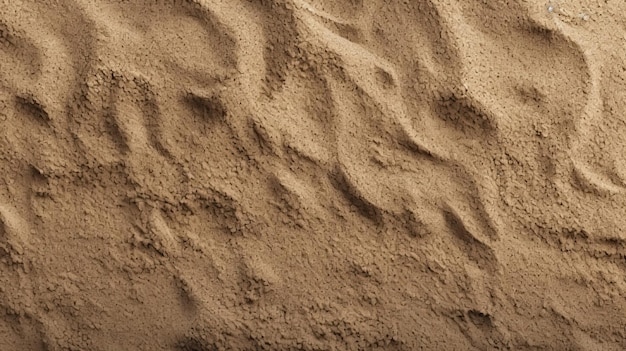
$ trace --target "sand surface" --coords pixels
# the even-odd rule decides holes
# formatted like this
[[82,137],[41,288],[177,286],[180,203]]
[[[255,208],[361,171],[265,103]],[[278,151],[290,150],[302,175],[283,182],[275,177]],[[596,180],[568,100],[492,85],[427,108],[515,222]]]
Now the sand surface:
[[526,1],[466,0],[131,0],[0,0],[0,350],[494,350],[625,350],[626,343],[626,2],[619,0]]

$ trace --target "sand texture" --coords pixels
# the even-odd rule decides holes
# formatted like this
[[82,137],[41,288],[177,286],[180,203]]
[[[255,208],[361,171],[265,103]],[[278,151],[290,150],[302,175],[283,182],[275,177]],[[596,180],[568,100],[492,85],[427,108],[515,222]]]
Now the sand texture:
[[0,0],[0,351],[117,350],[626,350],[626,2],[619,0],[529,1],[451,0]]

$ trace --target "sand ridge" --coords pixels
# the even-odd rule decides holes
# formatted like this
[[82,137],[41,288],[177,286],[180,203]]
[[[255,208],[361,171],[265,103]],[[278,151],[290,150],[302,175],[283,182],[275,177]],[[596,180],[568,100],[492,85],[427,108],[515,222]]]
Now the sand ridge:
[[626,4],[617,0],[536,1],[226,0],[0,0],[0,350],[537,350],[620,350],[626,348],[625,255],[626,162],[624,158],[626,95]]

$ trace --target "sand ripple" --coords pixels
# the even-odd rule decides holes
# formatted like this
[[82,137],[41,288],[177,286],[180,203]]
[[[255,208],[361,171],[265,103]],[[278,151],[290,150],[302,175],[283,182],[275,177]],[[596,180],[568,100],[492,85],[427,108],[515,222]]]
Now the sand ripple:
[[533,349],[618,350],[626,348],[625,260],[626,254],[626,162],[624,158],[626,95],[626,5],[621,1],[503,2],[430,0],[420,1],[240,0],[0,1],[0,150],[0,350],[302,350]]

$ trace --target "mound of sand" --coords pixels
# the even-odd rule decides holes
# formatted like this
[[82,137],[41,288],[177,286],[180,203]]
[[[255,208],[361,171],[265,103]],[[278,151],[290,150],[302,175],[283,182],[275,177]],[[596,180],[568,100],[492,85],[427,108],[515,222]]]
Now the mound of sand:
[[0,350],[537,350],[622,350],[626,348],[626,117],[626,2],[619,0],[592,1],[366,0],[0,0]]

